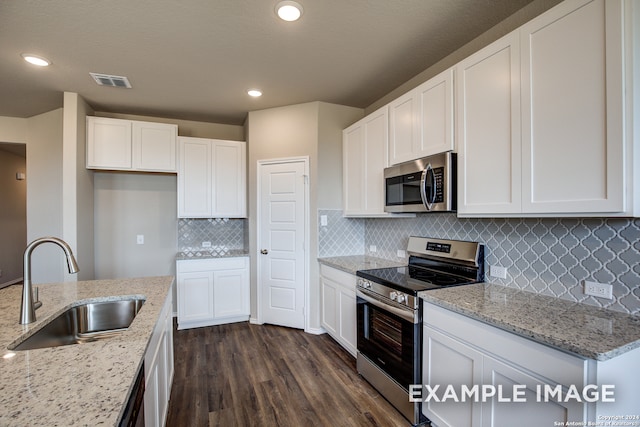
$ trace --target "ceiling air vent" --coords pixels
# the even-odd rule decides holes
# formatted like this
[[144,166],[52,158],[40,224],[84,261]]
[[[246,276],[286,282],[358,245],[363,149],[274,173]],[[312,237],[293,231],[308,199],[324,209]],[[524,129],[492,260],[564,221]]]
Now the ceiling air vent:
[[89,73],[94,80],[95,80],[98,85],[105,86],[126,88],[130,88],[132,87],[130,83],[127,78],[128,77],[120,76],[110,75],[94,73]]

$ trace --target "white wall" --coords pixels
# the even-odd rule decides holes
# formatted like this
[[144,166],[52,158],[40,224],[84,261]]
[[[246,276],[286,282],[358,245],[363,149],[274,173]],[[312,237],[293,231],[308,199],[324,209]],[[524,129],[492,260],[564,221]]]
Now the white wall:
[[257,161],[262,160],[281,158],[309,156],[310,163],[309,192],[310,209],[309,216],[310,229],[309,278],[309,287],[311,307],[308,307],[310,323],[307,327],[311,329],[320,329],[319,293],[317,255],[318,243],[317,213],[321,203],[329,206],[340,206],[342,166],[341,160],[342,130],[362,116],[362,109],[318,102],[297,105],[250,112],[247,121],[248,161],[249,178],[248,182],[249,196],[249,246],[251,257],[251,318],[257,318],[257,261],[253,254],[257,254],[257,219],[255,215],[257,204]]
[[[95,279],[106,279],[168,275],[175,275],[175,258],[177,250],[177,209],[176,176],[168,174],[153,174],[106,172],[95,172],[94,177],[95,266]],[[139,234],[144,235],[144,245],[138,245],[135,238]]]
[[80,271],[76,274],[68,274],[65,269],[66,281],[85,280],[94,280],[94,229],[93,172],[85,168],[86,149],[86,117],[94,112],[83,99],[75,93],[65,92],[64,97],[63,129],[63,238],[73,249]]
[[[29,242],[37,238],[45,236],[63,237],[62,223],[62,196],[63,176],[62,171],[63,135],[63,109],[61,108],[26,119],[27,121],[27,238]],[[46,244],[40,246],[34,250],[32,258],[32,283],[62,282],[64,278],[64,270],[66,263],[63,252],[56,245]]]

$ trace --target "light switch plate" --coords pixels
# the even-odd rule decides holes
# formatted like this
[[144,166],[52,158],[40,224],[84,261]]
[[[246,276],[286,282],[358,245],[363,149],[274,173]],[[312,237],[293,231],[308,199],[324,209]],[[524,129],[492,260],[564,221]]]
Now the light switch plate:
[[139,234],[136,238],[137,244],[140,245],[144,244],[144,235]]

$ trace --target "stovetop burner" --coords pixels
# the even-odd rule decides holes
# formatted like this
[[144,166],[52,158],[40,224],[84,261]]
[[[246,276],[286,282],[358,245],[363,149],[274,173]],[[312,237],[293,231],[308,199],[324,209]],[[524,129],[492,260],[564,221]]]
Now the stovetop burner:
[[407,249],[410,254],[409,265],[400,267],[372,269],[356,271],[357,276],[405,293],[415,295],[421,291],[429,290],[475,283],[482,281],[484,277],[484,259],[483,246],[478,243],[416,237],[412,236],[409,240]]

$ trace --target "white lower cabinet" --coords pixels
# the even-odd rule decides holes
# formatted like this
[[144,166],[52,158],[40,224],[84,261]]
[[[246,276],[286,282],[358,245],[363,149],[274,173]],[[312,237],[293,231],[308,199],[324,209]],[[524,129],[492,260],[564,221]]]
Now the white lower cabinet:
[[173,323],[172,312],[173,302],[172,291],[168,296],[156,325],[145,356],[145,378],[144,411],[145,427],[165,426],[168,411],[168,407],[174,371],[173,340]]
[[[531,427],[562,425],[573,422],[594,421],[597,415],[612,408],[573,399],[545,399],[545,390],[555,390],[559,385],[564,396],[572,386],[581,392],[589,384],[610,384],[598,375],[603,366],[594,360],[583,359],[543,345],[425,302],[424,310],[423,345],[423,384],[432,390],[438,385],[437,398],[427,398],[428,392],[423,387],[423,413],[438,427],[449,426],[453,427],[486,426],[499,427],[513,425]],[[476,394],[463,400],[462,388],[473,390],[477,385]],[[445,399],[447,387],[452,387],[456,394]],[[488,397],[494,389],[496,393],[494,397]],[[483,387],[488,391],[483,394]]]
[[321,325],[327,332],[334,339],[344,348],[356,357],[357,346],[356,293],[356,276],[321,264],[320,269],[321,301]]
[[178,329],[182,329],[243,321],[248,321],[250,313],[249,264],[249,257],[206,259],[192,260],[177,260],[177,267]]

